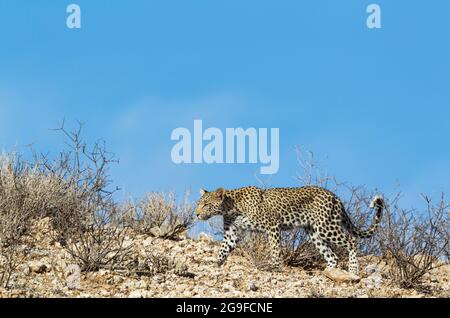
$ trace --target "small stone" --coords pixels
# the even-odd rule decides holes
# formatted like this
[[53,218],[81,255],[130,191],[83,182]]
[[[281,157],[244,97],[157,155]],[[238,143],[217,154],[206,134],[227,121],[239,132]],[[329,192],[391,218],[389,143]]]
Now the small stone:
[[362,280],[362,282],[366,287],[370,289],[379,288],[381,285],[383,281],[382,275],[378,272],[373,273],[373,274]]
[[128,298],[145,298],[145,291],[141,290],[134,290],[136,291],[132,291],[129,295]]
[[80,288],[81,282],[81,270],[79,266],[75,264],[72,264],[67,267],[66,272],[66,285],[69,290],[75,290]]
[[31,259],[38,259],[43,258],[49,256],[49,251],[43,249],[39,249],[35,248],[36,249],[33,249],[29,252],[28,257]]
[[165,280],[163,276],[157,275],[159,276],[154,276],[152,280],[156,283],[158,284],[162,284]]
[[448,265],[445,265],[439,268],[439,271],[445,274],[447,278],[450,277],[450,264],[446,264]]
[[124,282],[124,278],[120,276],[113,276],[111,282],[111,284],[120,284]]
[[226,293],[230,292],[233,288],[229,285],[227,284],[228,285],[224,285],[223,288],[223,292]]
[[248,284],[248,288],[251,292],[252,291],[256,292],[258,289],[258,288],[254,282],[249,282]]
[[148,283],[146,281],[142,280],[143,281],[140,281],[138,285],[139,289],[147,289],[148,287]]
[[40,274],[52,271],[51,270],[51,266],[48,264],[42,261],[30,261],[28,264],[28,266],[32,273],[33,272],[39,274]]
[[371,274],[379,272],[379,270],[378,266],[374,264],[371,264],[366,267],[366,272],[368,275],[372,275]]
[[109,271],[104,269],[100,269],[98,272],[98,276],[103,277],[101,276],[106,276],[109,272]]
[[25,264],[22,269],[22,273],[26,276],[29,276],[31,274],[31,270],[29,266]]

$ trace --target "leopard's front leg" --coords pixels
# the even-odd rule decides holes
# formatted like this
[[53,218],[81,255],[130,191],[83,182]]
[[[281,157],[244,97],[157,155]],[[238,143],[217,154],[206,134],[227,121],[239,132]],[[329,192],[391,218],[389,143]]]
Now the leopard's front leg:
[[218,257],[218,262],[217,262],[219,266],[223,265],[230,253],[233,251],[237,244],[238,240],[238,231],[237,227],[235,223],[236,220],[225,216],[224,219],[224,235]]

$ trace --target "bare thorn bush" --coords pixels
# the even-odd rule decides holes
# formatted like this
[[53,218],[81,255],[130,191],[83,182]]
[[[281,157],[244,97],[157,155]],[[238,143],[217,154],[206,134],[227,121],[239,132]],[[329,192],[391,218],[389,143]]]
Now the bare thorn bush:
[[260,233],[249,232],[251,233],[243,233],[244,237],[240,241],[236,249],[235,254],[244,257],[252,263],[258,270],[265,271],[270,271],[272,267],[270,260],[270,256],[267,252],[270,247],[267,239],[265,235]]
[[287,266],[300,267],[304,269],[308,269],[315,268],[321,265],[322,261],[320,254],[310,241],[307,235],[302,229],[294,229],[289,231],[283,231],[282,236],[282,255],[284,262]]
[[67,150],[61,152],[57,159],[51,161],[42,155],[39,160],[44,168],[45,173],[57,186],[57,190],[52,202],[52,208],[47,210],[47,214],[52,218],[54,227],[60,236],[59,240],[64,248],[78,264],[83,271],[93,271],[106,266],[113,267],[126,255],[131,247],[124,247],[123,229],[110,226],[117,213],[117,205],[113,199],[113,195],[116,189],[110,190],[109,169],[110,164],[117,162],[113,154],[107,151],[104,142],[95,142],[91,147],[83,140],[81,132],[82,128],[81,123],[79,129],[72,132],[67,131],[63,126],[57,130],[66,137]]
[[380,248],[384,256],[390,263],[389,271],[391,278],[403,288],[412,288],[420,290],[424,290],[423,277],[433,269],[449,262],[449,241],[450,225],[449,221],[450,205],[445,199],[443,193],[436,204],[427,196],[423,197],[426,204],[426,211],[410,210],[403,209],[399,207],[396,200],[388,206],[386,217],[382,227],[379,243]]
[[182,201],[178,202],[173,192],[165,193],[152,192],[147,194],[144,198],[135,202],[129,202],[123,207],[126,222],[137,232],[166,239],[177,239],[180,235],[185,234],[194,222],[195,203],[189,201],[189,192],[186,192]]

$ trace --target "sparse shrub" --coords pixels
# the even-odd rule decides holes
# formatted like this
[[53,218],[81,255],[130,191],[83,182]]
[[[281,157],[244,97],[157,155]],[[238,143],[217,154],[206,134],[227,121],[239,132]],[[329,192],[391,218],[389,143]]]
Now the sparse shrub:
[[433,269],[447,263],[449,259],[449,241],[450,225],[449,220],[450,204],[446,202],[443,193],[439,200],[435,205],[429,197],[424,197],[426,205],[426,211],[410,210],[406,210],[399,207],[396,200],[388,206],[387,214],[380,233],[379,247],[385,259],[387,259],[389,264],[389,273],[392,279],[403,288],[412,288],[420,290],[426,289],[422,283],[422,277]]
[[69,148],[61,153],[56,160],[50,161],[43,157],[39,159],[47,176],[52,180],[58,180],[54,183],[59,185],[57,193],[52,202],[52,208],[47,210],[47,214],[52,218],[54,227],[59,234],[59,239],[64,249],[68,252],[83,271],[93,271],[106,266],[113,267],[125,256],[131,247],[124,248],[124,237],[122,233],[125,229],[111,226],[111,222],[117,214],[117,204],[113,199],[114,190],[109,190],[110,182],[108,175],[109,164],[116,162],[114,155],[107,151],[104,143],[97,142],[90,148],[81,137],[81,124],[79,129],[73,132],[66,131],[63,125],[59,130],[64,134],[68,140],[67,144]]
[[112,196],[116,189],[110,190],[110,181],[108,175],[109,165],[116,162],[113,154],[107,152],[104,142],[96,142],[90,147],[81,136],[82,124],[77,131],[69,132],[63,126],[57,130],[66,137],[66,148],[52,160],[46,155],[34,153],[30,164],[15,154],[3,156],[0,162],[0,239],[1,243],[0,276],[2,285],[7,284],[14,269],[19,262],[14,251],[19,248],[22,237],[30,232],[30,227],[34,220],[50,217],[55,235],[54,239],[60,242],[62,247],[67,251],[83,271],[92,271],[104,267],[112,268],[119,265],[130,250],[131,246],[124,247],[124,222],[140,232],[171,239],[175,238],[191,226],[194,214],[194,205],[188,202],[188,192],[183,203],[177,203],[173,193],[165,194],[152,193],[136,204],[128,206],[128,215],[133,214],[133,222],[125,222],[123,206],[119,209]]
[[93,223],[80,230],[74,231],[70,234],[64,249],[71,255],[73,259],[80,267],[82,271],[95,271],[101,268],[106,268],[113,269],[121,263],[131,249],[131,246],[124,247],[124,237],[121,230],[102,224]]
[[[308,240],[306,233],[301,228],[282,232],[281,247],[281,255],[285,265],[307,269],[316,268],[322,264],[322,260],[320,254]],[[251,232],[244,234],[243,238],[239,243],[236,249],[236,254],[246,258],[257,268],[264,271],[271,270],[272,266],[270,260],[270,253],[268,253],[270,247],[266,235],[262,233]]]
[[266,251],[270,250],[270,247],[268,241],[266,238],[265,234],[259,233],[245,233],[243,238],[239,243],[235,251],[236,254],[242,256],[246,258],[258,269],[264,271],[270,271],[272,267],[270,260],[270,254]]
[[184,233],[193,225],[195,205],[189,201],[189,192],[186,192],[181,203],[176,201],[174,192],[164,193],[151,192],[147,194],[146,197],[136,202],[128,202],[123,209],[125,211],[125,223],[129,224],[132,228],[138,232],[166,239],[177,239],[180,235]]
[[19,244],[21,238],[30,232],[30,224],[35,220],[50,216],[54,229],[61,244],[80,266],[84,270],[95,270],[106,265],[110,266],[120,258],[125,252],[119,229],[113,229],[107,225],[117,211],[117,206],[112,197],[114,191],[109,191],[108,167],[115,160],[113,155],[106,151],[104,143],[95,143],[91,149],[81,138],[81,124],[79,129],[73,132],[66,131],[63,126],[59,130],[68,138],[67,147],[52,161],[46,156],[33,153],[33,159],[30,163],[15,154],[7,155],[0,160],[0,218],[1,238],[3,247],[2,254],[11,257],[14,253],[4,250],[6,245],[9,249]]
[[24,256],[24,235],[30,232],[30,215],[33,208],[34,201],[30,199],[30,195],[28,185],[34,176],[34,168],[26,164],[18,154],[14,153],[10,155],[2,155],[0,158],[0,286],[5,288],[9,287],[11,278],[18,266],[22,263]]
[[23,243],[23,225],[27,223],[23,218],[23,214],[16,213],[16,211],[12,210],[7,211],[3,210],[4,203],[2,205],[2,210],[0,222],[0,287],[8,288],[12,277],[18,267],[23,261],[25,255],[25,251]]
[[284,263],[288,266],[299,267],[307,269],[315,268],[319,266],[323,263],[321,256],[319,252],[310,241],[306,233],[301,229],[294,229],[289,231],[283,231],[282,236],[282,246],[281,250]]

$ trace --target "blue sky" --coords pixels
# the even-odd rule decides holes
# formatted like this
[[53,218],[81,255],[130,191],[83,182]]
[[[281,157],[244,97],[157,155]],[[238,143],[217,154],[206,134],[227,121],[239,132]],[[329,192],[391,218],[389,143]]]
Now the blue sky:
[[[205,127],[280,127],[280,171],[270,179],[270,186],[296,186],[295,176],[299,170],[294,149],[296,145],[314,152],[322,160],[323,166],[340,180],[368,186],[390,194],[400,187],[405,194],[404,205],[413,205],[421,193],[436,194],[450,190],[450,88],[449,1],[362,1],[238,0],[218,1],[196,0],[74,1],[82,8],[82,30],[66,29],[66,8],[70,1],[40,0],[0,0],[0,148],[10,150],[16,145],[20,150],[33,141],[40,150],[54,151],[63,147],[61,136],[49,131],[65,117],[70,129],[79,120],[87,123],[85,134],[88,139],[104,138],[122,162],[111,171],[116,184],[123,188],[123,195],[137,197],[148,191],[193,189],[196,196],[199,187],[215,188],[221,186],[232,188],[258,183],[255,177],[260,165],[174,165],[171,160],[171,131],[178,127],[192,128],[194,119],[202,119]],[[382,10],[382,30],[369,30],[366,26],[366,8],[369,3],[378,3]]]

